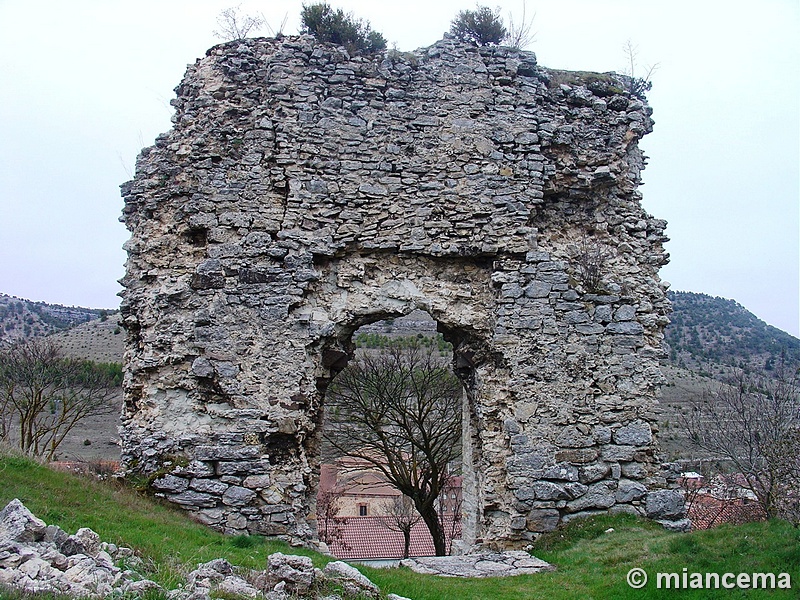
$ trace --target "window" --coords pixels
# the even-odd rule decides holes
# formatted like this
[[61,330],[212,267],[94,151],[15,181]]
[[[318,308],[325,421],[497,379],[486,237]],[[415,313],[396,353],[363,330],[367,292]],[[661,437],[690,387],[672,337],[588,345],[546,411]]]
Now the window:
[[367,516],[368,512],[368,508],[366,504],[359,504],[358,506],[358,510],[359,516]]

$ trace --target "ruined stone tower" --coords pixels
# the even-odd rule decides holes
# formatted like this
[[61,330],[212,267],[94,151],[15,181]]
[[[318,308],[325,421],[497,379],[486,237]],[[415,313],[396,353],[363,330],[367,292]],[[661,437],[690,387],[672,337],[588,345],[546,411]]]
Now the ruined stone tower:
[[447,38],[415,53],[390,52],[382,58],[351,57],[343,50],[305,36],[237,41],[215,47],[191,67],[176,91],[174,128],[139,156],[135,180],[123,185],[124,221],[131,233],[122,311],[127,332],[123,457],[128,472],[149,477],[153,489],[208,524],[231,533],[250,532],[313,540],[321,417],[326,386],[352,355],[351,333],[364,324],[425,309],[454,347],[454,366],[465,383],[465,542],[509,547],[555,527],[560,520],[593,511],[628,510],[671,522],[681,518],[679,502],[668,490],[656,456],[654,408],[661,377],[658,365],[669,306],[656,272],[666,262],[664,224],[643,212],[637,187],[645,160],[636,142],[651,129],[650,109],[615,75],[554,71],[537,66],[534,54],[502,48],[476,48]]

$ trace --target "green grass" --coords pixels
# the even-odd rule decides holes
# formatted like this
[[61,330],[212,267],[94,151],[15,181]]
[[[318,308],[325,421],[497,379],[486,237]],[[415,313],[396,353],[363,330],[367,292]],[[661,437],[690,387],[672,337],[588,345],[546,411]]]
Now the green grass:
[[14,457],[0,457],[0,507],[18,497],[29,510],[48,524],[55,524],[71,534],[81,527],[88,527],[97,532],[103,541],[133,548],[145,561],[149,572],[143,574],[168,588],[172,588],[199,563],[223,557],[233,564],[252,569],[264,569],[268,555],[277,551],[311,556],[317,566],[324,566],[328,559],[322,555],[278,541],[257,537],[246,539],[241,536],[224,536],[190,520],[177,509],[159,504],[152,499],[119,484],[99,482],[56,471],[24,458]]
[[[406,569],[360,569],[386,593],[391,592],[417,600],[616,599],[667,598],[800,598],[800,531],[781,521],[721,527],[708,531],[680,534],[668,532],[656,524],[623,514],[574,521],[565,528],[539,538],[533,554],[557,566],[557,572],[526,576],[489,579],[455,579],[418,575]],[[267,555],[277,551],[309,555],[319,567],[330,558],[263,538],[225,537],[188,520],[184,514],[127,489],[56,472],[22,458],[0,457],[0,506],[17,497],[39,517],[72,533],[84,525],[98,532],[103,540],[135,548],[151,568],[146,575],[170,589],[196,564],[220,557],[245,568],[264,569]],[[684,567],[690,572],[746,573],[761,572],[789,572],[794,590],[656,590],[655,583],[656,572],[681,572]],[[644,568],[651,580],[643,590],[631,589],[626,582],[626,575],[632,567]],[[23,597],[0,594],[0,599]]]

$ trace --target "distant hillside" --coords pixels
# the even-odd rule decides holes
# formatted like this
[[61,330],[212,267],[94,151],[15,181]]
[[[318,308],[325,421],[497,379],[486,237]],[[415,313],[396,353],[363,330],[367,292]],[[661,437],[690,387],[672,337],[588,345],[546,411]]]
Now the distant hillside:
[[0,342],[17,340],[36,336],[47,335],[72,328],[77,325],[107,316],[111,311],[107,310],[65,306],[32,301],[0,293]]
[[735,301],[699,293],[683,292],[670,292],[669,297],[673,304],[673,311],[670,324],[665,331],[666,340],[670,348],[670,361],[673,365],[693,370],[713,372],[713,366],[736,367],[746,370],[774,371],[783,361],[787,367],[793,370],[800,366],[800,340],[783,331],[768,325]]
[[54,334],[53,338],[59,343],[67,356],[100,362],[117,363],[122,363],[124,351],[125,333],[120,324],[120,316],[117,311],[106,316],[76,326],[64,331]]

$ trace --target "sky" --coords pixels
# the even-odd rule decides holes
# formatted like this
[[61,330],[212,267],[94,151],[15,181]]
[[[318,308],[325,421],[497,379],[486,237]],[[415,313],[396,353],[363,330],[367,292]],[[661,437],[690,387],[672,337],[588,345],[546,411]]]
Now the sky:
[[[692,291],[734,299],[768,323],[799,337],[800,331],[800,4],[797,0],[726,1],[714,0],[527,0],[526,10],[536,35],[528,49],[536,53],[539,65],[560,69],[622,72],[627,66],[623,48],[629,39],[637,49],[637,76],[656,64],[648,97],[656,127],[640,144],[649,158],[642,189],[646,211],[668,221],[670,263],[660,273],[673,290]],[[136,154],[172,125],[170,102],[187,66],[220,40],[214,36],[219,12],[238,3],[231,0],[0,0],[0,292],[39,301],[98,308],[118,307],[119,279],[124,273],[126,229],[118,220],[122,207],[118,185],[132,178]],[[332,0],[331,4],[366,20],[403,52],[429,45],[440,39],[459,10],[475,8],[473,1],[426,1]],[[240,3],[241,13],[261,13],[276,30],[286,16],[283,33],[295,34],[299,27],[300,0],[250,0]],[[486,2],[506,18],[510,12],[520,21],[523,0]]]

